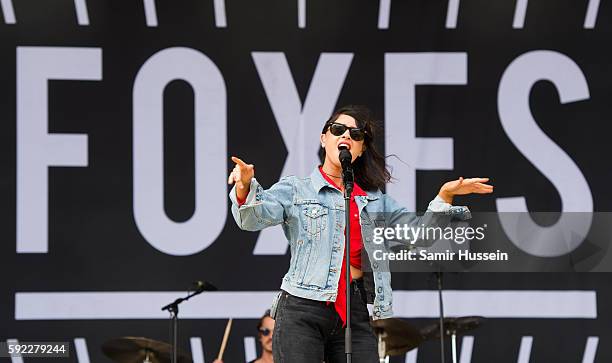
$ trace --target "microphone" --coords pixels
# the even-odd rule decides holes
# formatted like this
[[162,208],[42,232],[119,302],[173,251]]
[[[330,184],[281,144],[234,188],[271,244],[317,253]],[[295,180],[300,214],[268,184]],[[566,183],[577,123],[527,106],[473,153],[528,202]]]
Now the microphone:
[[195,289],[185,297],[179,298],[173,302],[161,308],[162,311],[168,310],[169,312],[173,313],[175,318],[178,313],[178,305],[184,301],[188,300],[194,296],[198,295],[206,291],[214,291],[219,290],[215,286],[211,284],[206,281],[201,281],[199,280],[192,282],[191,286]]
[[204,291],[217,291],[218,289],[213,285],[208,282],[199,280],[193,282],[192,285],[195,289],[194,291],[198,293],[200,293]]
[[340,150],[339,156],[339,160],[342,167],[342,171],[343,183],[348,196],[352,193],[354,182],[354,176],[352,167],[351,162],[352,164],[352,156],[346,145],[339,145],[338,149]]
[[343,171],[344,171],[351,168],[352,156],[346,145],[341,145],[337,148],[340,150],[339,156],[339,160],[341,164]]

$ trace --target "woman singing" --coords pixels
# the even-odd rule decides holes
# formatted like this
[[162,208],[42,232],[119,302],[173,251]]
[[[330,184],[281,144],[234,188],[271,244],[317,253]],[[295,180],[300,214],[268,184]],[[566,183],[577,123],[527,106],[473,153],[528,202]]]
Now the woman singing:
[[[381,247],[371,241],[375,227],[403,224],[418,226],[444,222],[452,217],[463,219],[469,218],[468,208],[451,205],[454,195],[491,193],[493,189],[486,178],[459,179],[445,183],[422,217],[409,212],[380,191],[391,178],[384,158],[376,149],[374,143],[374,123],[367,108],[359,106],[349,106],[338,109],[324,125],[319,141],[324,151],[324,162],[322,166],[316,166],[310,175],[304,178],[285,176],[265,191],[254,177],[254,166],[246,163],[237,157],[231,157],[235,165],[227,181],[235,184],[230,193],[233,217],[241,229],[255,231],[271,226],[281,224],[290,247],[291,257],[289,270],[282,279],[281,292],[273,303],[272,316],[275,320],[275,332],[273,338],[274,362],[279,363],[345,362],[344,329],[346,318],[345,295],[347,287],[351,294],[352,361],[357,363],[378,361],[377,342],[370,326],[366,302],[373,302],[373,320],[392,317],[391,275],[387,261],[373,261],[372,252]],[[339,159],[339,148],[342,144],[351,152],[355,183],[350,200],[350,275],[352,279],[350,286],[345,283],[344,245],[345,211],[343,193],[342,169]],[[363,274],[361,256],[362,248],[366,252],[364,260],[373,274]],[[365,281],[368,276],[374,280]]]

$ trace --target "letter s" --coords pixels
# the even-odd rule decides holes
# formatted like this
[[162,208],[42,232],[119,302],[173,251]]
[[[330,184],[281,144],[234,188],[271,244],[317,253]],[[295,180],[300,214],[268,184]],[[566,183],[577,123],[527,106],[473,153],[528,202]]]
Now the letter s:
[[535,165],[542,174],[550,180],[560,194],[562,209],[562,215],[556,224],[545,227],[537,225],[526,212],[528,211],[524,197],[497,198],[497,209],[501,212],[523,212],[499,214],[503,229],[514,244],[524,251],[536,256],[545,257],[554,257],[569,253],[579,246],[590,229],[592,217],[593,203],[591,191],[585,178],[570,156],[550,139],[537,125],[530,110],[529,103],[530,92],[535,83],[542,80],[550,81],[558,89],[561,104],[584,100],[590,97],[587,81],[581,70],[573,60],[559,52],[539,50],[526,53],[516,58],[508,67],[501,78],[498,94],[498,110],[502,126],[511,141],[531,163]]

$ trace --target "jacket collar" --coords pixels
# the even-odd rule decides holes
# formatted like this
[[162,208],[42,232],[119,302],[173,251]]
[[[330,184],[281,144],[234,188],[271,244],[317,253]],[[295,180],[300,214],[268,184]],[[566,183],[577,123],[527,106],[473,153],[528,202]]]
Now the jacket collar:
[[[314,189],[318,194],[323,187],[335,188],[322,176],[318,166],[316,166],[310,175],[311,182]],[[381,194],[380,189],[375,191],[365,191],[367,195],[365,198],[369,200],[376,200],[380,198]]]
[[328,182],[328,181],[323,178],[319,169],[319,166],[315,166],[314,170],[311,172],[310,177],[312,185],[314,189],[317,193],[324,187],[326,186],[332,188],[334,187]]

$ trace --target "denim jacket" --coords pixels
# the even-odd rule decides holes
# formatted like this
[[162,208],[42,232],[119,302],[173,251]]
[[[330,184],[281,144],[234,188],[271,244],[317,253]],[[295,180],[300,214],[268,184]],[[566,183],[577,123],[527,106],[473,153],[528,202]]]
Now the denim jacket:
[[[244,204],[239,207],[234,186],[229,195],[232,205],[232,214],[239,227],[244,230],[257,231],[270,226],[281,224],[290,247],[291,257],[289,270],[283,278],[280,288],[295,296],[321,301],[335,301],[336,299],[344,250],[344,240],[345,212],[343,195],[323,178],[318,168],[315,168],[309,177],[303,178],[292,176],[283,177],[269,189],[264,190],[254,177],[252,180],[249,193]],[[367,196],[357,196],[355,200],[358,207],[364,247],[369,258],[373,277],[374,296],[373,307],[373,320],[392,317],[392,302],[391,275],[387,261],[374,261],[371,256],[375,249],[381,249],[371,241],[375,227],[393,226],[397,224],[407,224],[411,226],[447,225],[451,218],[467,219],[471,217],[467,207],[452,206],[438,197],[430,202],[427,210],[423,216],[408,211],[390,197],[378,190],[374,192],[367,191]],[[386,242],[385,248],[395,247]],[[272,309],[273,314],[276,303],[275,299]]]

